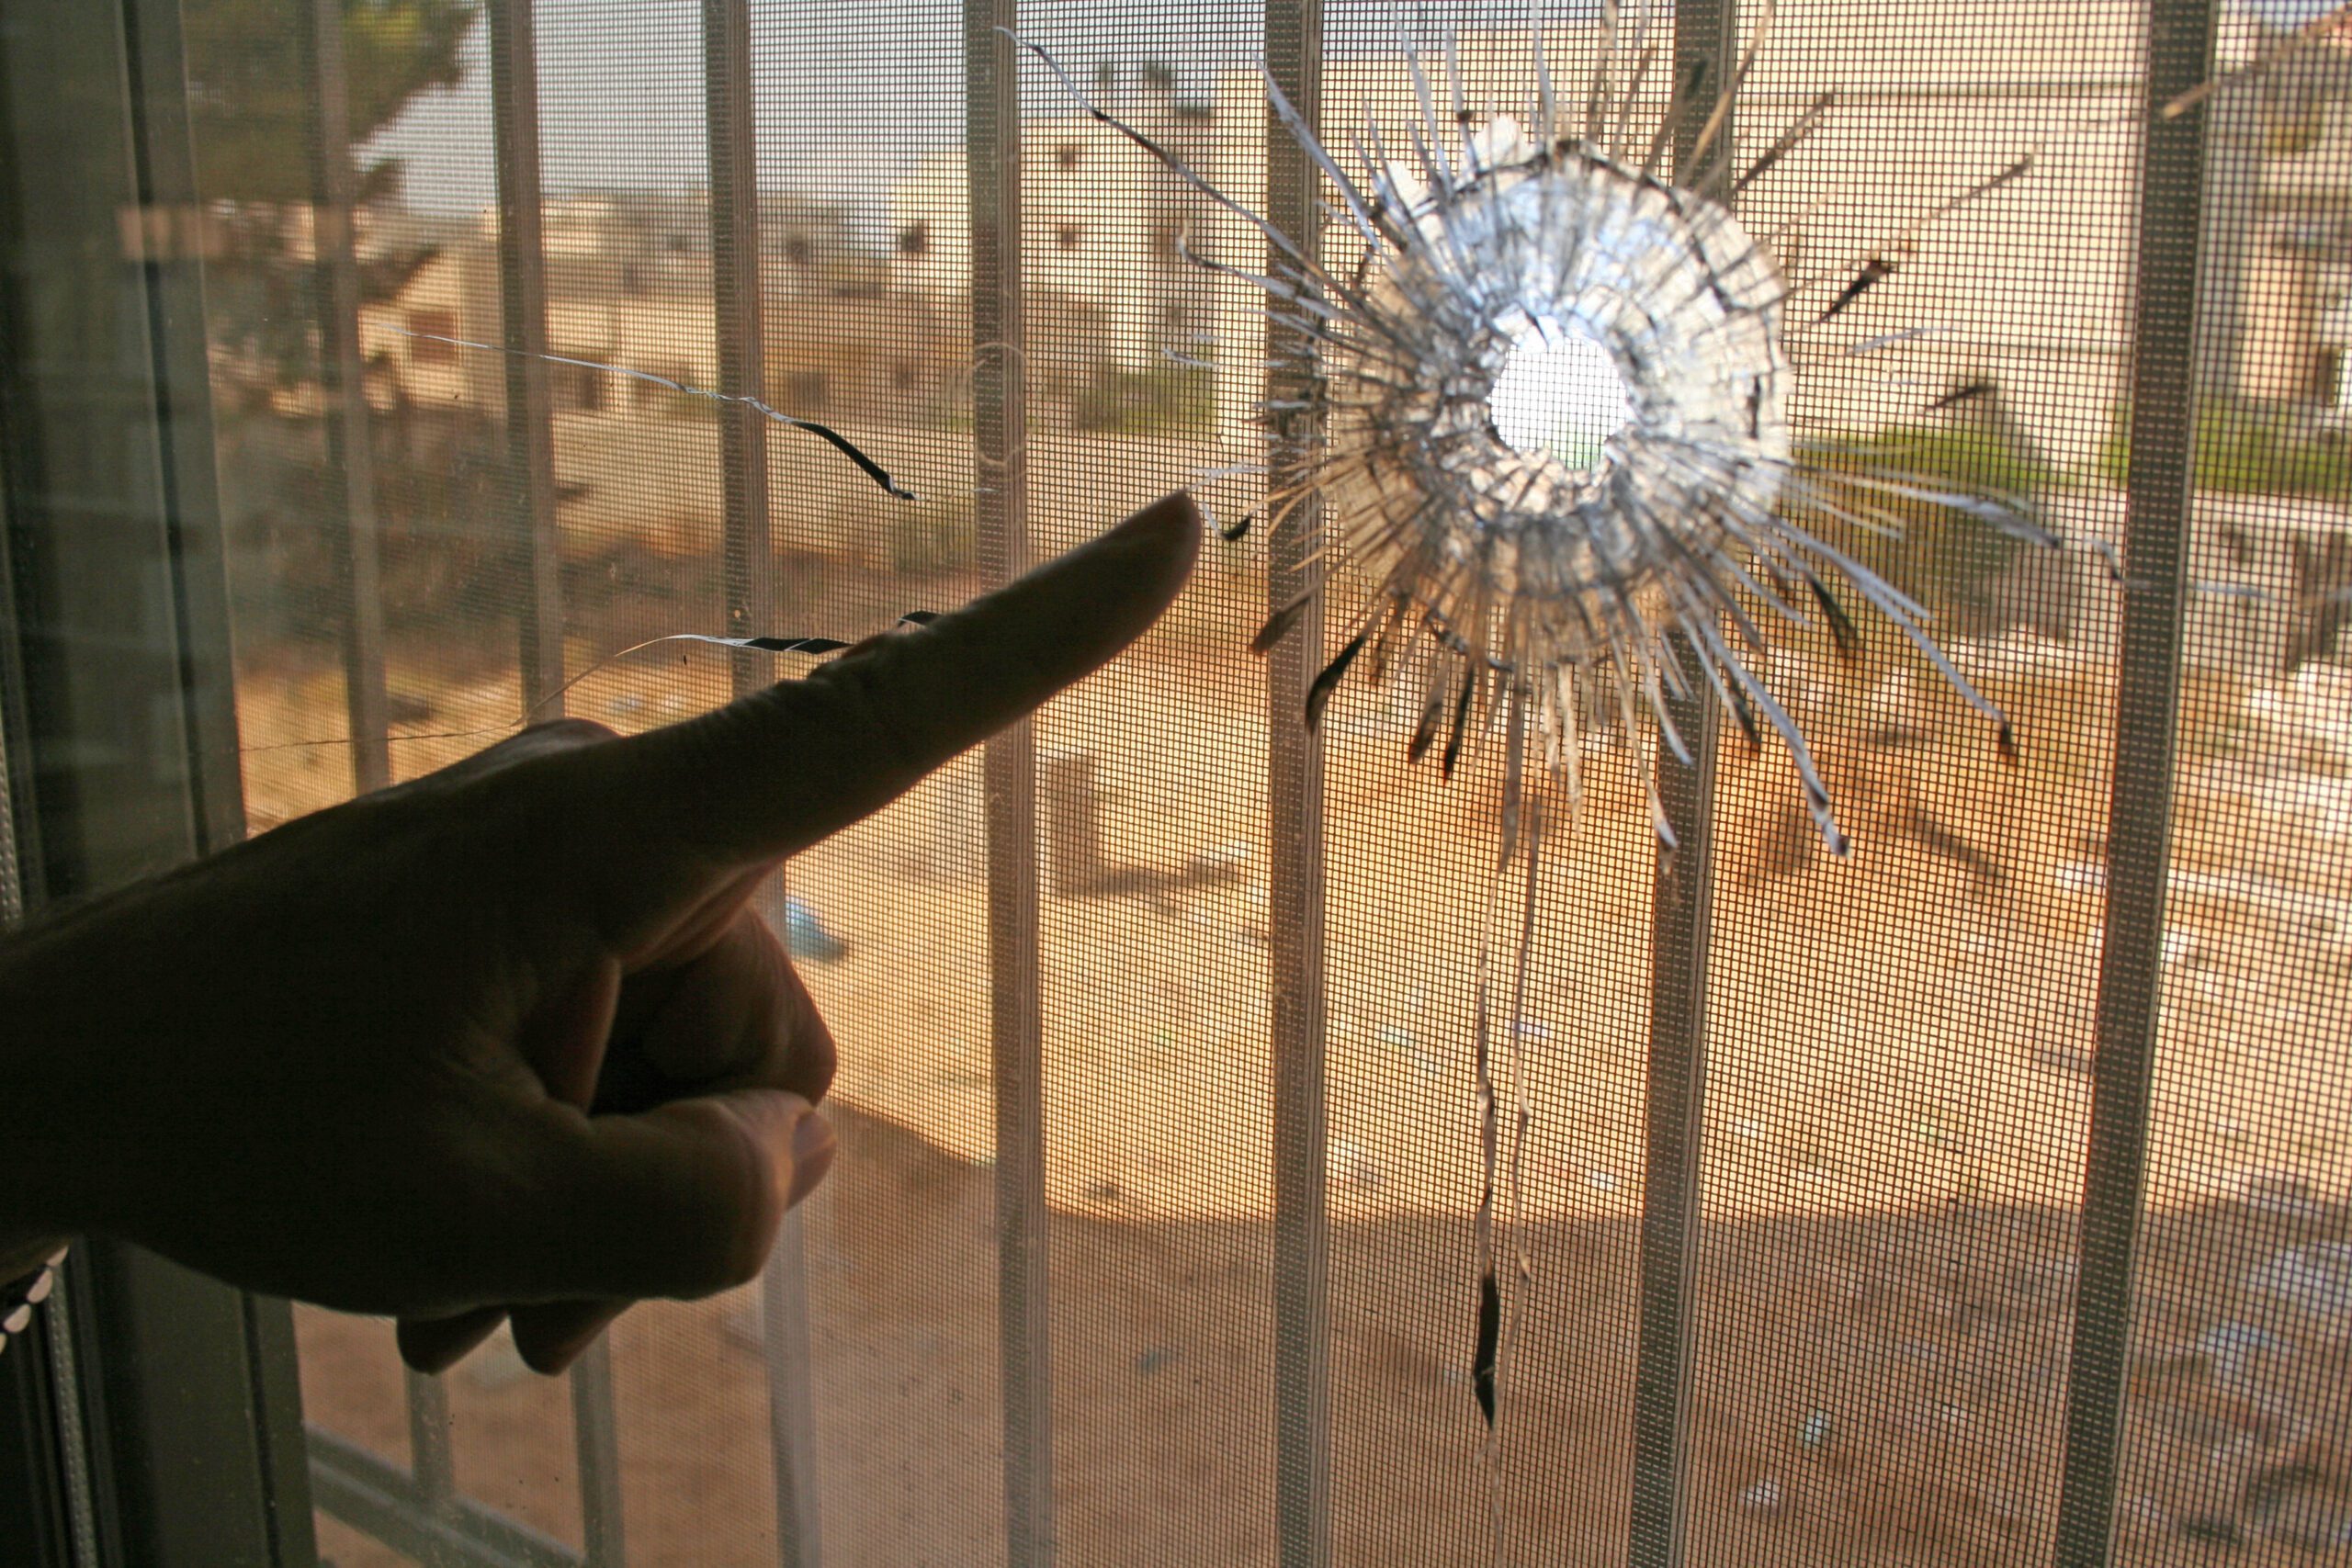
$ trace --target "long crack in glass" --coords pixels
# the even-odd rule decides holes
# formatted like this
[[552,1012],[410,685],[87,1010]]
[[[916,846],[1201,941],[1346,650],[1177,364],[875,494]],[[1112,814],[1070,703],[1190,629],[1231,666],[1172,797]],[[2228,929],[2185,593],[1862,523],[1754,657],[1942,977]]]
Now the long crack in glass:
[[[1825,93],[1735,174],[1728,110],[1770,26],[1770,7],[1719,99],[1675,94],[1659,124],[1636,131],[1640,85],[1659,54],[1656,13],[1610,5],[1580,117],[1561,101],[1535,32],[1532,100],[1512,114],[1470,105],[1452,47],[1439,68],[1406,44],[1411,122],[1395,145],[1369,110],[1339,155],[1267,75],[1269,107],[1326,180],[1334,243],[1306,247],[1220,189],[1168,147],[1097,106],[1041,46],[1027,44],[1071,98],[1266,242],[1266,271],[1186,246],[1195,265],[1262,291],[1274,348],[1268,385],[1308,390],[1268,397],[1259,411],[1271,447],[1268,532],[1320,515],[1340,581],[1368,586],[1306,697],[1304,723],[1316,727],[1345,681],[1401,682],[1417,705],[1406,756],[1453,774],[1467,750],[1502,735],[1501,840],[1478,940],[1474,1042],[1480,1157],[1471,1386],[1486,1425],[1484,1452],[1502,1551],[1499,1404],[1529,1260],[1521,1248],[1509,1312],[1500,1264],[1505,1236],[1521,1234],[1523,1148],[1533,1113],[1509,1031],[1519,1100],[1504,1138],[1493,1032],[1505,888],[1523,855],[1528,889],[1514,938],[1513,997],[1525,986],[1547,793],[1574,823],[1594,738],[1623,737],[1666,851],[1675,848],[1645,736],[1690,763],[1668,705],[1707,683],[1756,746],[1768,725],[1784,745],[1820,835],[1840,855],[1849,847],[1802,728],[1760,674],[1779,632],[1813,624],[1851,660],[1861,636],[1845,601],[1858,595],[1995,727],[2003,757],[2017,758],[2008,719],[1955,668],[1925,630],[1928,612],[1839,541],[1901,534],[1906,511],[1940,507],[2043,548],[2061,547],[2025,497],[1911,471],[1902,448],[1805,447],[1787,412],[1808,364],[1870,355],[1934,331],[1923,325],[1857,342],[1847,311],[1868,293],[1896,286],[1934,224],[2031,172],[2032,153],[2002,160],[1878,248],[1819,273],[1789,276],[1773,253],[1790,233],[1751,234],[1727,203],[1775,172],[1835,108]],[[1990,387],[1969,382],[1922,393],[1921,417],[1970,403]],[[1261,653],[1293,632],[1313,592],[1272,615],[1252,645]],[[1674,129],[1703,114],[1681,169],[1660,172]]]

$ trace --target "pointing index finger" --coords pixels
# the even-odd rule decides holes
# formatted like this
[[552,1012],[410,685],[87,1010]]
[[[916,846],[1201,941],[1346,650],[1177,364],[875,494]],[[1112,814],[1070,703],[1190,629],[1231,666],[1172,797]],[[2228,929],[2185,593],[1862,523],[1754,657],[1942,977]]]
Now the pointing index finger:
[[1190,495],[1177,491],[1006,587],[917,629],[880,639],[797,680],[784,682],[701,716],[623,744],[633,755],[628,777],[684,807],[686,836],[718,858],[753,863],[791,855],[881,808],[944,763],[1015,721],[1113,659],[1158,619],[1183,587],[1197,552],[1201,525]]

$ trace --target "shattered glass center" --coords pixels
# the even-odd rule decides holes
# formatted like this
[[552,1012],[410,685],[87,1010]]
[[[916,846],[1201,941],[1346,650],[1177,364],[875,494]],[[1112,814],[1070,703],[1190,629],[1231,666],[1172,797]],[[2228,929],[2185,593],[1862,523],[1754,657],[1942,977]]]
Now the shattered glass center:
[[1487,399],[1498,434],[1521,452],[1547,454],[1575,472],[1589,472],[1604,463],[1608,441],[1631,421],[1634,410],[1623,380],[1604,346],[1582,328],[1547,318],[1518,337]]
[[1657,614],[1690,586],[1691,563],[1743,558],[1758,521],[1772,516],[1792,448],[1784,410],[1790,375],[1780,335],[1786,286],[1770,257],[1725,209],[1596,154],[1557,158],[1518,143],[1491,146],[1476,177],[1433,195],[1388,189],[1383,198],[1411,215],[1387,265],[1371,283],[1361,332],[1339,338],[1325,362],[1337,386],[1334,446],[1362,457],[1326,487],[1359,561],[1381,577],[1428,571],[1491,605],[1511,604],[1519,627],[1554,665],[1598,658],[1615,643],[1621,613]]

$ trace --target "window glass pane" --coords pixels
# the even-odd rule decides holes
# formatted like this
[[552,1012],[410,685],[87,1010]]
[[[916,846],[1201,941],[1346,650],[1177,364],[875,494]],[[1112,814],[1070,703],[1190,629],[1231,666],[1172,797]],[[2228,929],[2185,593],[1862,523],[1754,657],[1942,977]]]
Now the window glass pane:
[[[2204,6],[1817,0],[1593,6],[1322,0],[841,0],[831,6],[657,0],[183,0],[245,826],[262,831],[568,713],[633,733],[703,712],[808,660],[655,640],[681,634],[860,638],[953,606],[1181,484],[1212,514],[1197,580],[1139,649],[1008,739],[804,856],[759,891],[841,1042],[838,1166],[754,1286],[629,1314],[583,1379],[539,1381],[502,1335],[435,1385],[399,1373],[386,1325],[304,1310],[296,1320],[329,1550],[340,1563],[424,1558],[433,1529],[592,1562],[1028,1561],[1050,1539],[1070,1562],[1645,1562],[1679,1536],[1705,1560],[1948,1563],[2077,1551],[2113,1516],[2118,1562],[2332,1549],[2352,1538],[2352,1480],[2337,1472],[2346,1285],[2340,1095],[2343,651],[2346,82],[2336,41],[2291,39],[2312,6],[2220,6],[2222,83],[2197,119],[2149,116],[2149,56]],[[1544,310],[1476,212],[1541,173],[1543,266],[1623,265]],[[1527,678],[1621,615],[1679,639],[1585,663],[1588,708]],[[1497,546],[1502,483],[1464,449],[1547,465],[1542,524]],[[1371,427],[1408,476],[1349,473],[1295,509],[1283,483]],[[1375,686],[1384,570],[1419,570],[1398,623],[1422,649]],[[2165,518],[2165,457],[2188,469],[2186,583],[2150,575]],[[1430,287],[1364,250],[1442,210]],[[1271,230],[1321,257],[1317,290],[1266,289]],[[1626,351],[1691,310],[1714,311],[1681,365]],[[2083,1369],[2128,1332],[2117,1409],[2086,1407]],[[2198,288],[2147,270],[2201,209]],[[2188,605],[2176,728],[2159,634],[2174,592]],[[2153,1046],[2153,1111],[2093,1127]],[[1363,520],[1408,493],[1398,532],[1459,523],[1417,557]],[[2132,406],[2166,378],[2199,399],[2191,427]],[[1532,712],[1474,699],[1490,645]],[[1310,587],[1322,592],[1265,658],[1250,639]],[[865,452],[911,495],[892,496],[806,422]],[[2143,832],[2156,893],[2118,908]],[[2116,1213],[2141,1224],[2110,1257],[2083,1240]],[[1695,552],[1722,591],[1673,599]],[[1849,855],[1808,803],[1815,768]],[[1672,480],[1626,477],[1646,440]],[[400,1500],[370,1514],[334,1476]]]

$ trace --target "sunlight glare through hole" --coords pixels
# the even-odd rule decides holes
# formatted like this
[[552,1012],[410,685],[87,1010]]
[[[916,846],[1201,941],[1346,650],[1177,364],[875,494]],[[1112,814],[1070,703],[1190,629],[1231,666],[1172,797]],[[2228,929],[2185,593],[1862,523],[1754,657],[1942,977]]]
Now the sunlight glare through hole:
[[1521,452],[1548,452],[1573,471],[1587,472],[1600,467],[1607,439],[1632,419],[1632,406],[1623,382],[1607,350],[1584,330],[1549,320],[1538,322],[1516,340],[1488,398],[1495,426],[1502,439]]

